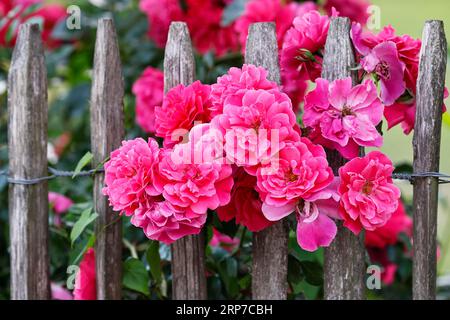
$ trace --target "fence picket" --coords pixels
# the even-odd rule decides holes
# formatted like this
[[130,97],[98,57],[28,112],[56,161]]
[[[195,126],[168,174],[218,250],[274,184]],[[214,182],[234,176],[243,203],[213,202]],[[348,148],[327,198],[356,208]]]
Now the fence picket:
[[[338,223],[338,231],[336,237],[331,245],[325,249],[324,266],[324,298],[329,300],[364,299],[365,250],[362,239],[363,235],[357,237],[349,230]],[[356,82],[355,74],[348,69],[356,64],[352,45],[350,37],[350,29],[351,23],[348,18],[334,17],[331,20],[326,43],[322,71],[322,77],[332,81],[341,78],[352,76],[354,85]],[[327,155],[330,164],[336,176],[339,168],[345,163],[345,159],[337,152],[333,150],[327,150]]]
[[[47,125],[48,121],[47,90],[47,74],[44,55],[44,51],[38,24],[22,24],[19,31],[18,38],[13,55],[8,80],[8,101],[9,123],[8,135],[9,157],[9,175],[14,179],[32,179],[47,175]],[[11,299],[50,299],[48,238],[48,189],[47,182],[41,182],[33,185],[9,184],[9,216],[11,260]]]
[[[93,162],[94,168],[102,163],[110,154],[113,150],[119,147],[124,136],[123,101],[124,89],[121,63],[115,28],[112,19],[104,18],[99,21],[98,25],[95,48],[93,76],[91,99],[91,146],[94,158]],[[94,209],[99,215],[96,224],[96,264],[97,286],[97,298],[101,300],[106,299],[121,299],[122,277],[122,223],[119,215],[110,208],[107,198],[103,195],[102,190],[104,186],[104,174],[96,174],[94,181]]]
[[[252,298],[257,300],[272,299],[282,300],[287,298],[287,268],[288,246],[288,232],[285,220],[283,220],[259,232],[253,233],[253,255],[252,278]],[[278,48],[274,23],[255,23],[250,26],[246,47],[245,61],[246,63],[264,67],[268,72],[269,79],[280,84],[280,74],[278,58]]]
[[[439,167],[442,113],[442,105],[446,70],[447,54],[447,45],[442,21],[426,21],[423,32],[422,43],[420,55],[419,72],[417,84],[416,107],[416,117],[413,142],[414,152],[414,173],[437,172]],[[438,178],[430,177],[423,177],[414,179],[414,229],[413,244],[414,248],[413,263],[413,299],[435,299],[436,295],[437,225],[438,191]]]
[[[187,299],[192,300],[207,299],[207,295],[205,261],[205,244],[203,232],[198,235],[192,235],[184,237],[178,240],[171,246],[172,254],[172,297],[176,300],[182,300]],[[173,87],[179,84],[187,85],[194,82],[195,74],[195,65],[192,46],[188,29],[186,24],[182,22],[172,22],[170,26],[165,52],[164,63],[164,89],[165,93]]]

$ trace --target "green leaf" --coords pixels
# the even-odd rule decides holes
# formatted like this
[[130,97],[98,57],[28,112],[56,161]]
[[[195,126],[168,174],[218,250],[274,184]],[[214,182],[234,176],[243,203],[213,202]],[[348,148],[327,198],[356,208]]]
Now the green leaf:
[[323,284],[323,269],[321,265],[319,263],[311,261],[301,261],[301,264],[302,270],[305,276],[306,281],[310,284],[315,286],[319,286]]
[[160,283],[161,285],[162,278],[161,261],[159,253],[159,242],[157,241],[151,241],[147,249],[146,256],[147,261],[150,267],[150,271],[153,278],[159,286]]
[[294,256],[290,255],[288,257],[288,281],[292,284],[297,284],[301,282],[304,278],[304,276],[302,268],[300,261],[295,258]]
[[244,11],[247,0],[234,0],[223,10],[221,22],[221,26],[224,27],[231,25],[237,18],[239,18]]
[[5,39],[8,44],[13,38],[17,31],[17,29],[19,25],[19,21],[20,20],[16,19],[12,21],[12,22],[8,28]]
[[76,167],[73,175],[72,178],[75,178],[81,171],[86,165],[90,163],[93,157],[93,155],[92,153],[88,151],[79,161]]
[[237,278],[237,270],[238,266],[237,261],[233,258],[229,258],[222,261],[218,264],[218,269],[220,277],[224,284],[229,297],[227,298],[232,298],[236,296],[239,292],[239,288]]
[[95,220],[98,216],[98,214],[94,212],[91,215],[92,209],[93,208],[90,208],[86,209],[82,212],[80,217],[73,227],[70,234],[71,243],[73,244],[78,238],[82,233],[87,226]]
[[21,17],[26,17],[30,15],[39,9],[42,5],[43,4],[37,3],[35,4],[33,4],[25,8],[25,10],[21,13]]
[[131,290],[136,291],[145,295],[148,296],[150,295],[149,288],[149,276],[144,265],[142,261],[134,258],[130,258],[124,262],[123,269],[123,286]]

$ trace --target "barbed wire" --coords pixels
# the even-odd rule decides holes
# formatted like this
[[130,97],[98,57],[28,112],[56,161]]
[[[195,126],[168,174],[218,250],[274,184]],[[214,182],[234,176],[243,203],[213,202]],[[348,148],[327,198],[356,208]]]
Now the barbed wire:
[[[8,183],[13,184],[31,185],[50,180],[60,177],[81,177],[92,176],[99,173],[103,173],[105,169],[101,168],[77,172],[75,171],[68,171],[60,170],[50,167],[48,169],[50,175],[42,177],[33,178],[29,179],[21,178],[13,178],[8,175],[8,170],[0,170],[0,176],[6,176]],[[416,178],[422,178],[431,177],[438,178],[438,184],[445,184],[450,183],[450,175],[444,173],[436,172],[424,172],[422,173],[393,173],[392,178],[396,180],[406,180],[413,184]]]
[[7,176],[7,182],[11,184],[31,185],[41,183],[41,182],[51,180],[60,177],[79,177],[92,176],[99,173],[103,173],[105,169],[101,168],[78,172],[74,171],[69,171],[59,170],[48,166],[48,171],[51,175],[40,177],[27,179],[23,178],[14,178],[9,176],[7,170],[0,170],[0,176]]

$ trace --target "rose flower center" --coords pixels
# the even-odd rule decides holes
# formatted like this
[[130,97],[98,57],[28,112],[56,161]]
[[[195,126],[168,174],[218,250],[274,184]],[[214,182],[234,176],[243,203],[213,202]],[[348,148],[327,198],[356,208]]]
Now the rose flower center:
[[366,181],[363,186],[362,188],[362,192],[366,195],[370,195],[372,191],[373,187],[373,183],[370,181]]
[[347,116],[354,115],[354,114],[352,110],[349,106],[344,106],[342,110],[342,115],[343,117]]
[[377,65],[375,69],[376,74],[381,78],[384,80],[389,80],[390,78],[390,74],[389,65],[384,61],[380,61]]

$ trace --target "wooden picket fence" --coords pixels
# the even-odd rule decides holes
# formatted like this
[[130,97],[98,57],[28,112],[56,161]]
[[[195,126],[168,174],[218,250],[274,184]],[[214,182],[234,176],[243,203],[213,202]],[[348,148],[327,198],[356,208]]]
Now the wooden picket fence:
[[[47,80],[42,42],[37,25],[25,24],[20,27],[18,40],[13,54],[8,83],[9,135],[9,174],[12,179],[33,179],[47,175]],[[50,299],[48,232],[48,188],[46,180],[35,184],[10,184],[9,194],[11,275],[11,299]],[[94,157],[94,166],[100,164],[121,142],[124,136],[123,111],[124,89],[119,50],[114,25],[112,19],[100,19],[98,26],[94,60],[91,105],[91,146]],[[427,21],[424,28],[417,88],[417,110],[414,134],[414,172],[437,172],[439,168],[439,155],[442,105],[447,54],[447,48],[442,21]],[[414,216],[413,299],[434,299],[436,294],[436,241],[438,177],[421,177],[414,180]],[[101,192],[104,175],[96,173],[93,191],[94,209],[99,215],[96,225],[96,262],[98,299],[120,299],[122,284],[122,244],[121,223]],[[324,299],[364,299],[366,270],[363,235],[357,237],[339,224],[339,232],[333,244],[325,250],[324,275]],[[285,222],[281,221],[253,236],[252,299],[287,299],[287,287],[288,232]],[[172,246],[173,299],[207,299],[207,292],[203,235],[184,237]],[[164,92],[181,83],[187,85],[195,81],[195,63],[189,33],[185,23],[173,22],[170,27],[164,62]],[[351,76],[356,80],[355,73],[351,69],[355,64],[355,56],[350,37],[350,20],[338,17],[331,20],[323,61],[322,77],[331,80]],[[250,28],[246,48],[245,62],[267,68],[271,80],[281,83],[274,23],[254,23]],[[335,172],[345,162],[336,152],[328,152],[329,160]]]

